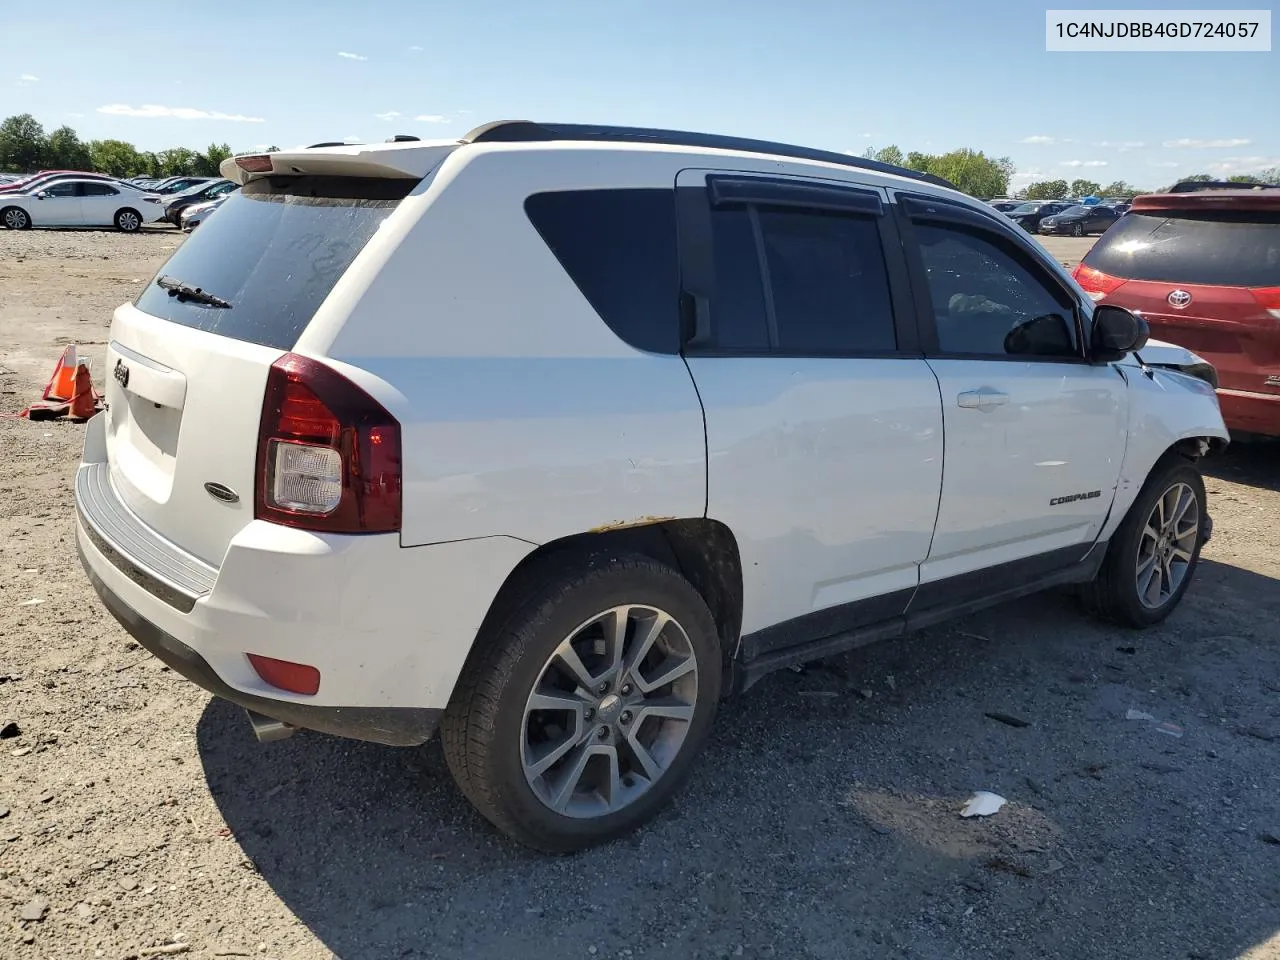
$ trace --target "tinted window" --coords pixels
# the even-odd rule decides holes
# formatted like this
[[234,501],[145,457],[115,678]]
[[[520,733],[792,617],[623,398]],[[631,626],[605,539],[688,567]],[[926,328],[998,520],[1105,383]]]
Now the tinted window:
[[108,185],[99,183],[85,183],[81,185],[82,187],[82,195],[87,196],[113,196],[118,194],[118,191]]
[[77,196],[77,184],[74,182],[57,182],[43,187],[42,191],[46,193],[49,197],[70,197]]
[[218,214],[188,238],[158,273],[232,302],[230,310],[177,300],[153,282],[141,294],[135,304],[145,312],[186,326],[279,349],[291,349],[315,312],[365,244],[417,181],[310,177],[273,177],[252,182],[229,196]]
[[712,239],[714,254],[715,285],[711,310],[712,335],[716,347],[727,350],[762,351],[768,349],[770,343],[759,254],[749,209],[741,206],[715,210],[712,214]]
[[679,289],[674,189],[623,189],[552,192],[532,195],[525,202],[526,213],[541,236],[580,291],[616,335],[635,348],[674,354],[680,349]]
[[1260,287],[1280,285],[1280,211],[1243,213],[1233,215],[1221,213],[1200,216],[1129,213],[1119,219],[1083,259],[1085,264],[1115,277],[1173,283]]
[[878,225],[874,218],[762,209],[759,217],[777,333],[777,345],[782,352],[821,353],[893,352],[896,343],[887,272],[880,241]]
[[1079,353],[1071,301],[1064,291],[1058,291],[1029,259],[984,232],[933,224],[917,224],[914,231],[919,240],[942,353],[994,356],[1075,356]]

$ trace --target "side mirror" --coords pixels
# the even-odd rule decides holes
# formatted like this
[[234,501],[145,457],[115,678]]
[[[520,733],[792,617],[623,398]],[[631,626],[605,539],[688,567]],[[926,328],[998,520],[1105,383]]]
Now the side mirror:
[[1111,305],[1100,305],[1095,308],[1090,343],[1090,360],[1101,363],[1110,363],[1121,359],[1128,353],[1142,349],[1148,342],[1150,332],[1148,324],[1142,317],[1123,308]]
[[50,195],[45,191],[40,191],[36,193],[36,199],[45,199]]

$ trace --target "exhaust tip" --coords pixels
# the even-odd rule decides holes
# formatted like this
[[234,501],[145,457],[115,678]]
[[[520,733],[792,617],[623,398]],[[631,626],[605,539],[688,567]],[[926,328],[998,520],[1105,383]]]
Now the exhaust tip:
[[286,739],[295,732],[296,727],[252,711],[246,710],[256,738],[260,742],[271,742]]

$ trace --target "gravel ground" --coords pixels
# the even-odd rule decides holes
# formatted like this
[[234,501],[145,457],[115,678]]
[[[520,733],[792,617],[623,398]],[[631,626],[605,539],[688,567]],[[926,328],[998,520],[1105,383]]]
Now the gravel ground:
[[[111,308],[134,295],[181,237],[162,229],[131,237],[107,233],[0,233],[0,713],[0,789],[0,958],[139,957],[162,945],[196,958],[532,957],[1280,958],[1280,492],[1280,457],[1273,448],[1236,448],[1208,467],[1216,534],[1182,607],[1164,626],[1141,634],[1102,628],[1083,617],[1067,596],[1046,595],[767,681],[724,707],[705,759],[673,809],[634,838],[572,858],[544,859],[504,842],[464,803],[449,782],[437,745],[405,751],[305,734],[259,746],[239,709],[210,698],[141,651],[97,603],[75,559],[70,487],[84,426],[12,419],[38,393],[63,343],[85,345],[99,377]],[[989,820],[962,820],[957,812],[973,789],[997,791],[1009,804]],[[1079,257],[1089,241],[1049,241],[1064,261]],[[1178,726],[1181,737],[1125,715],[1131,708]],[[990,712],[1020,718],[1025,727],[989,719]]]

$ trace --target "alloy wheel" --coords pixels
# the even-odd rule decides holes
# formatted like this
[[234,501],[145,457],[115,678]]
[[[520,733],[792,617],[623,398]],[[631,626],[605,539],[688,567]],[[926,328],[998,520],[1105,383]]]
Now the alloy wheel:
[[14,208],[5,212],[4,222],[6,227],[10,229],[24,229],[28,222],[28,216],[24,211]]
[[117,224],[122,231],[127,232],[133,232],[140,228],[140,217],[131,211],[124,211],[118,217]]
[[1168,603],[1181,587],[1189,571],[1200,534],[1200,506],[1195,493],[1187,483],[1179,482],[1169,487],[1155,503],[1142,530],[1139,540],[1135,584],[1140,602],[1149,609],[1158,609]]
[[699,686],[697,658],[687,633],[673,617],[652,605],[623,605],[606,610],[579,626],[557,646],[542,669],[526,702],[522,727],[521,759],[526,781],[542,804],[567,818],[586,819],[612,814],[630,805],[651,788],[678,757],[694,718]]

